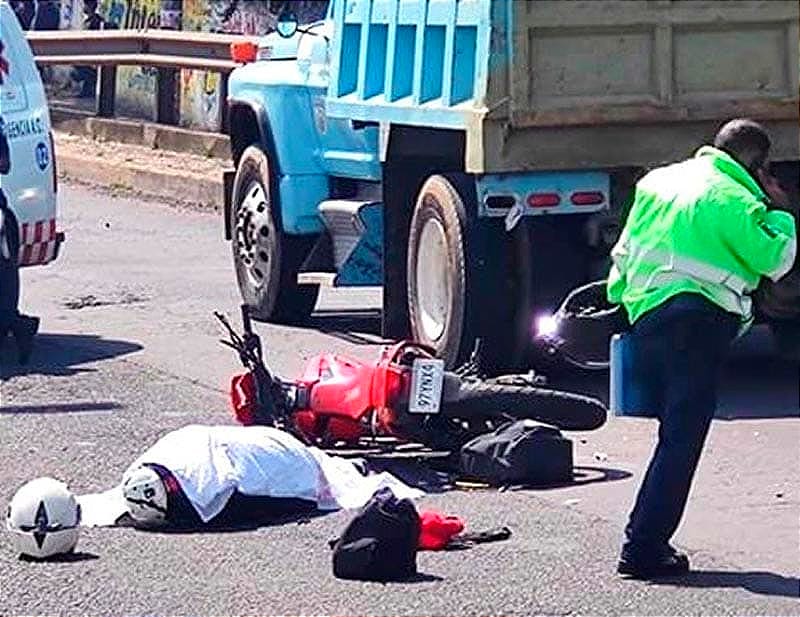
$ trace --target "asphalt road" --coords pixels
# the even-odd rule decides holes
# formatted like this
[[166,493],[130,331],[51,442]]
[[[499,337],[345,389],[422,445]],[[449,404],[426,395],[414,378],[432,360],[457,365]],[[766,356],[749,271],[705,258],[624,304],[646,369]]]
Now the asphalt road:
[[[719,420],[715,421],[677,544],[689,552],[697,572],[684,579],[653,584],[619,580],[613,573],[621,529],[652,444],[654,425],[648,420],[612,419],[601,431],[573,435],[578,478],[573,486],[543,491],[446,490],[424,497],[419,504],[463,516],[472,530],[507,524],[515,533],[510,540],[461,552],[425,553],[418,559],[423,576],[411,583],[385,585],[342,582],[332,577],[327,542],[345,526],[347,513],[227,533],[145,533],[123,528],[85,530],[76,559],[63,563],[30,563],[17,560],[6,533],[0,534],[0,614],[339,614],[410,615],[655,614],[800,615],[798,524],[800,509],[800,474],[797,367],[773,359],[758,335],[744,342],[729,366]],[[11,366],[9,348],[1,352],[3,382],[0,386],[0,507],[24,481],[45,474],[65,479],[79,494],[115,486],[129,461],[166,431],[191,423],[231,423],[225,396],[228,377],[238,369],[235,358],[217,343],[218,329],[210,313],[221,308],[235,316],[238,295],[219,217],[62,185],[62,226],[69,237],[61,259],[52,266],[24,271],[25,307],[44,319],[33,363],[24,373]],[[369,357],[377,352],[379,295],[374,291],[326,293],[309,329],[259,325],[272,365],[282,374],[295,375],[316,350],[333,350]],[[602,380],[581,378],[577,385],[588,390],[602,388]]]

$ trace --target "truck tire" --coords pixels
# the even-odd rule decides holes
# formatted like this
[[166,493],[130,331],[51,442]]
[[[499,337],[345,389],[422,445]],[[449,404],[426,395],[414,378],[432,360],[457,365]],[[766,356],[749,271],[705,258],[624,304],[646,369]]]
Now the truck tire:
[[313,244],[313,239],[305,236],[290,236],[283,232],[276,195],[275,184],[267,154],[259,146],[252,145],[245,149],[238,164],[233,186],[233,206],[231,210],[232,249],[237,279],[243,301],[250,307],[253,317],[259,320],[280,323],[300,324],[306,321],[315,306],[319,291],[319,285],[297,285],[298,270]]
[[452,369],[465,355],[465,349],[472,335],[467,303],[469,279],[468,216],[464,190],[458,191],[458,176],[435,175],[428,178],[421,188],[414,210],[409,233],[407,267],[409,317],[412,338],[435,349],[438,356],[444,359],[447,367]]
[[481,339],[481,369],[489,375],[516,370],[524,365],[530,348],[531,290],[530,244],[526,227],[521,222],[512,233],[505,231],[502,220],[476,220],[477,199],[473,179],[464,174],[431,175],[421,188],[410,224],[407,265],[409,319],[413,338],[434,348],[450,369],[467,360],[477,338]]

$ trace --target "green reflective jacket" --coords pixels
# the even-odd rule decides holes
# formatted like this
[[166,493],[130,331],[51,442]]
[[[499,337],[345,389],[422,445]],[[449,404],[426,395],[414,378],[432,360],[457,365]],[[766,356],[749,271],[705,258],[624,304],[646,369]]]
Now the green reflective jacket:
[[610,302],[623,304],[632,323],[644,314],[679,293],[690,292],[701,294],[725,310],[740,315],[745,326],[752,320],[752,304],[749,295],[757,286],[762,275],[777,280],[789,271],[796,257],[797,243],[794,219],[789,213],[766,209],[766,195],[747,170],[726,153],[710,146],[704,146],[689,160],[653,170],[637,183],[634,203],[619,240],[611,252],[613,263],[609,276],[607,294]]

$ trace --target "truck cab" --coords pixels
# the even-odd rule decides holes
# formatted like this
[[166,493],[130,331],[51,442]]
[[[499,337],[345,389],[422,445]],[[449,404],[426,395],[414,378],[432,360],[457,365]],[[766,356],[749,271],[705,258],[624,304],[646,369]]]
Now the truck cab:
[[792,181],[798,174],[796,1],[730,3],[623,1],[580,3],[479,0],[331,0],[325,19],[302,27],[288,11],[280,16],[276,32],[262,39],[256,60],[233,71],[229,81],[229,123],[234,169],[226,173],[226,238],[230,238],[240,291],[256,318],[301,324],[314,308],[320,286],[383,286],[383,334],[394,337],[408,336],[433,346],[451,367],[466,359],[479,337],[487,370],[516,368],[526,364],[537,320],[552,311],[571,288],[607,275],[609,249],[614,244],[637,178],[649,168],[686,157],[732,115],[748,115],[765,123],[775,137],[774,156]]

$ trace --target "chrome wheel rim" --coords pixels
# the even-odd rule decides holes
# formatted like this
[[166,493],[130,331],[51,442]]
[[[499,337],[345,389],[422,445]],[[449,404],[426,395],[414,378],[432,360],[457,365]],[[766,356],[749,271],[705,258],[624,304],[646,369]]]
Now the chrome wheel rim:
[[260,181],[254,180],[248,187],[238,210],[235,227],[236,244],[239,261],[242,265],[252,285],[259,287],[265,283],[271,266],[270,251],[271,231],[269,207],[267,195]]
[[446,328],[449,309],[451,303],[450,274],[447,267],[448,257],[445,230],[438,220],[431,218],[426,221],[420,234],[419,249],[416,267],[417,296],[420,312],[419,319],[423,334],[430,341],[436,342],[442,338]]

